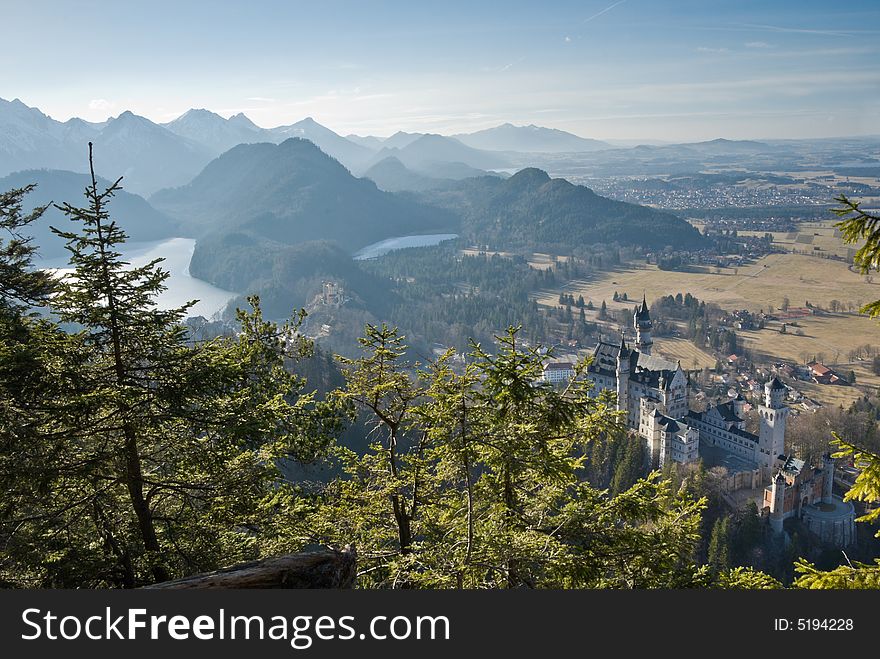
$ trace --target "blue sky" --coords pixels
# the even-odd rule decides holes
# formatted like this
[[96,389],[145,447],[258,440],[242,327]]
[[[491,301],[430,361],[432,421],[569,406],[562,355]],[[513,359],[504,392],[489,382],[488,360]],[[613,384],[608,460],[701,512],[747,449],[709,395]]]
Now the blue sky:
[[449,134],[480,129],[504,122],[540,124],[602,139],[648,139],[677,141],[726,138],[818,137],[880,133],[880,3],[876,0],[827,2],[774,0],[582,0],[578,2],[303,2],[256,0],[245,2],[164,1],[132,2],[0,0],[5,26],[0,45],[0,98],[18,98],[61,120],[76,116],[99,121],[128,109],[157,121],[168,121],[191,107],[205,107],[227,116],[242,110],[261,126],[276,126],[311,116],[340,133],[387,135],[399,129]]

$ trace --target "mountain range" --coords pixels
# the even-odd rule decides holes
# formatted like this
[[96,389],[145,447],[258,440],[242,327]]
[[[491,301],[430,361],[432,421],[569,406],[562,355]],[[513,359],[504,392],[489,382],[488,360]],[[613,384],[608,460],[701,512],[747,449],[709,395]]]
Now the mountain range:
[[155,207],[178,220],[185,231],[200,238],[215,231],[242,231],[262,239],[284,244],[291,244],[313,240],[332,240],[352,252],[366,245],[389,237],[418,233],[442,232],[456,225],[457,221],[449,212],[428,206],[379,190],[372,181],[355,177],[340,163],[326,154],[310,141],[300,138],[290,138],[277,145],[268,143],[242,144],[231,149],[212,162],[188,185],[156,192],[149,200]]
[[192,274],[232,291],[260,293],[274,313],[288,314],[293,305],[304,304],[323,278],[336,278],[374,311],[382,304],[382,284],[369,279],[349,256],[355,249],[388,237],[424,233],[460,233],[468,243],[515,249],[555,248],[570,251],[581,245],[615,242],[661,249],[668,245],[699,248],[705,240],[689,223],[673,215],[637,205],[614,201],[537,169],[525,169],[508,178],[485,176],[460,180],[432,180],[410,171],[398,160],[388,157],[373,167],[371,172],[410,177],[407,187],[424,187],[423,192],[399,195],[381,191],[370,179],[354,177],[348,170],[309,141],[293,137],[277,145],[262,143],[236,146],[215,160],[188,186],[158,192],[150,199],[160,210],[179,220],[183,229],[198,238],[191,266]]
[[510,162],[503,154],[476,149],[468,146],[456,139],[435,134],[424,134],[408,142],[401,147],[396,146],[384,147],[370,160],[370,166],[389,157],[395,157],[409,168],[425,173],[438,163],[460,163],[470,168],[482,170],[510,167]]
[[[95,144],[95,171],[109,179],[124,174],[126,189],[146,196],[162,188],[179,186],[192,180],[211,160],[237,145],[264,142],[278,144],[291,137],[307,139],[351,170],[359,173],[388,156],[408,148],[401,156],[408,165],[427,168],[436,163],[454,162],[479,169],[509,164],[502,156],[467,147],[453,138],[436,135],[399,133],[386,140],[375,138],[346,139],[309,117],[295,123],[268,129],[259,127],[241,113],[228,118],[204,109],[192,109],[170,122],[159,124],[127,111],[104,122],[94,123],[75,118],[63,122],[57,121],[17,99],[10,101],[0,99],[0,176],[21,170],[42,168],[87,172],[88,141]],[[483,174],[479,171],[466,174]]]
[[97,173],[109,179],[124,176],[126,190],[143,194],[190,179],[202,169],[214,156],[210,149],[199,143],[177,135],[145,118],[126,111],[113,119],[100,123],[90,123],[77,118],[59,122],[18,100],[8,101],[0,99],[0,176],[21,170],[42,168],[88,172],[88,141],[95,143],[95,168]]
[[453,135],[456,139],[473,148],[492,151],[510,151],[532,153],[588,152],[612,148],[608,143],[593,139],[586,139],[565,131],[532,125],[524,126],[516,126],[510,123],[505,123],[499,126],[467,134]]
[[584,186],[575,185],[564,179],[551,177],[544,171],[534,168],[527,168],[506,179],[489,176],[469,179],[418,194],[418,200],[450,210],[461,218],[461,234],[468,243],[508,249],[550,250],[556,253],[566,253],[580,245],[615,243],[661,249],[669,245],[681,248],[700,248],[706,240],[690,223],[674,215],[643,206],[617,201],[601,196]]
[[94,141],[96,173],[110,179],[123,175],[126,190],[144,195],[190,182],[210,161],[236,145],[265,142],[277,144],[292,136],[307,139],[359,176],[391,156],[415,173],[432,178],[460,179],[483,175],[487,170],[513,171],[532,166],[558,171],[591,171],[594,176],[695,171],[704,163],[729,165],[756,156],[770,169],[780,157],[787,162],[798,155],[798,144],[726,140],[654,146],[617,147],[560,130],[531,125],[518,127],[509,123],[472,133],[452,136],[400,131],[388,137],[350,135],[345,138],[309,117],[295,123],[271,128],[260,128],[241,112],[228,118],[205,109],[191,109],[170,122],[158,124],[128,111],[100,123],[74,118],[61,123],[17,99],[10,101],[0,100],[0,176],[26,169],[51,169],[87,172],[87,142]]

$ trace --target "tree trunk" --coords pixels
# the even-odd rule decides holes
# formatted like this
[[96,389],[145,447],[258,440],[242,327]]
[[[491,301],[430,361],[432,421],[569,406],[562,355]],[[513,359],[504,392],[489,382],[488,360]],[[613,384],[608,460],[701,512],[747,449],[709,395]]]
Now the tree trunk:
[[152,554],[150,562],[153,575],[156,581],[167,581],[170,575],[161,563],[162,549],[155,530],[152,513],[143,493],[143,478],[136,438],[131,428],[127,426],[124,431],[125,437],[125,451],[126,465],[125,482],[128,490],[131,503],[138,520],[138,524],[145,549]]
[[315,552],[291,554],[255,561],[212,572],[195,575],[145,587],[151,589],[270,589],[324,588],[345,589],[354,587],[357,569],[356,552],[353,547],[347,545],[343,551],[325,550]]

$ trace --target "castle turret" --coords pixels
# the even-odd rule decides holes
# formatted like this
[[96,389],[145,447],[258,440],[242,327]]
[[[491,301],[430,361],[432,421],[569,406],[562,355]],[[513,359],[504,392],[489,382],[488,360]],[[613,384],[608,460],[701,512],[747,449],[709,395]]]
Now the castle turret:
[[765,385],[764,396],[764,405],[759,407],[760,424],[757,461],[768,470],[772,467],[777,457],[783,454],[785,449],[785,429],[789,410],[784,403],[787,388],[775,377]]
[[653,343],[651,335],[653,325],[651,320],[645,295],[643,295],[643,301],[634,311],[634,326],[636,333],[636,349],[643,354],[650,355]]
[[621,333],[621,341],[618,354],[616,370],[617,384],[617,410],[629,413],[628,389],[630,370],[630,352],[626,345],[623,333]]
[[833,503],[833,484],[835,465],[835,460],[830,453],[825,453],[823,456],[823,473],[824,478],[823,485],[822,502],[828,504]]
[[772,482],[769,522],[771,527],[775,533],[781,534],[783,530],[784,500],[786,481],[782,471],[778,471]]
[[766,407],[773,409],[780,409],[784,407],[784,402],[787,390],[784,384],[775,376],[773,379],[765,384],[764,391],[764,399]]

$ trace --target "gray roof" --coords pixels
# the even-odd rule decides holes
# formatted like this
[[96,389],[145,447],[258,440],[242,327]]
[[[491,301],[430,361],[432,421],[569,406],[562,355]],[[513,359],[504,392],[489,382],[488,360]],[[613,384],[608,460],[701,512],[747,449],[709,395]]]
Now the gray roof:
[[550,370],[573,370],[575,365],[569,362],[564,362],[558,361],[556,362],[550,362],[545,365],[544,368],[545,371]]
[[648,370],[654,370],[658,371],[663,370],[675,372],[679,367],[678,363],[658,356],[642,354],[638,352],[637,365],[640,368]]
[[805,465],[805,462],[792,456],[788,456],[785,462],[782,467],[782,471],[793,474],[799,474]]
[[[719,428],[723,431],[745,440],[755,443],[759,442],[759,436],[753,433],[743,430],[741,430],[735,426],[731,426],[730,428]],[[685,420],[692,419],[699,422],[703,422],[706,412],[697,412],[693,410],[689,410],[685,416]],[[723,406],[717,406],[716,409],[719,409]]]
[[643,295],[643,300],[641,304],[637,306],[635,311],[635,315],[638,320],[645,321],[650,321],[649,309],[647,304],[645,295]]
[[663,390],[668,389],[674,376],[680,368],[680,364],[657,356],[648,355],[626,347],[622,340],[620,345],[603,342],[598,343],[594,351],[593,360],[588,369],[589,373],[611,377],[616,376],[617,364],[619,356],[629,361],[629,381],[643,383],[652,388],[659,389],[661,376],[663,380]]
[[777,378],[779,377],[774,377],[769,384],[769,388],[772,390],[786,390],[785,385]]
[[726,421],[737,423],[743,420],[736,414],[734,402],[727,402],[716,406],[716,408],[724,419]]

